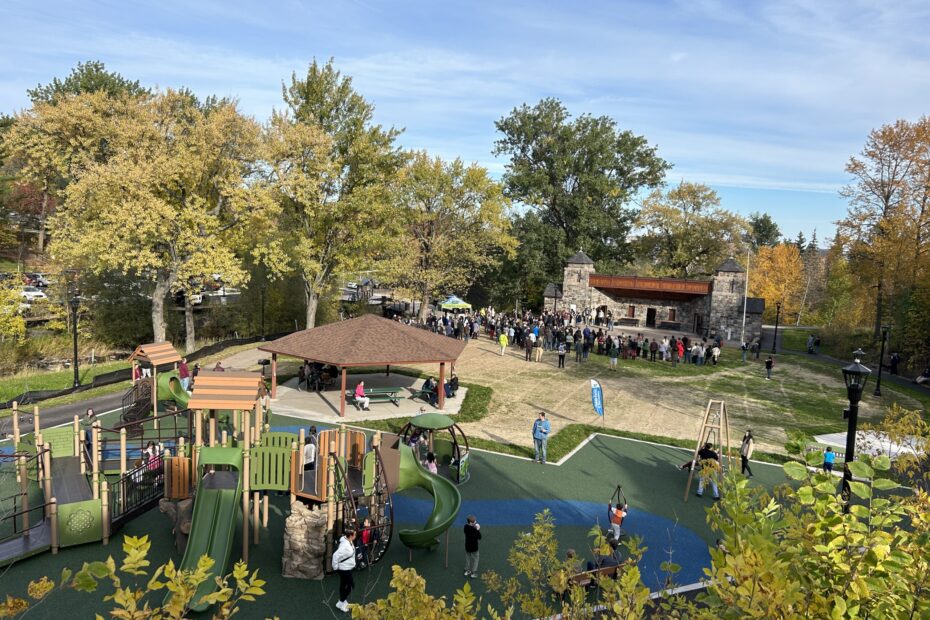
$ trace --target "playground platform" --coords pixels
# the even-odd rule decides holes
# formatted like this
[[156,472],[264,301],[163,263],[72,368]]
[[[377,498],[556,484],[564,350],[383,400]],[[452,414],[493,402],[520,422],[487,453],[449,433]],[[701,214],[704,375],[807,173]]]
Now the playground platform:
[[[421,408],[427,412],[436,412],[440,410],[422,399],[412,397],[423,386],[424,380],[406,375],[374,373],[370,374],[352,374],[347,382],[347,390],[352,392],[359,381],[364,381],[366,388],[399,388],[397,405],[387,402],[372,402],[368,412],[347,404],[345,418],[339,418],[340,393],[338,385],[320,392],[308,391],[304,388],[298,391],[296,377],[278,386],[277,399],[272,401],[271,406],[275,416],[281,415],[331,424],[350,423],[365,420],[376,420],[415,416],[421,413]],[[468,389],[462,385],[454,398],[447,398],[442,412],[453,416],[458,413]]]

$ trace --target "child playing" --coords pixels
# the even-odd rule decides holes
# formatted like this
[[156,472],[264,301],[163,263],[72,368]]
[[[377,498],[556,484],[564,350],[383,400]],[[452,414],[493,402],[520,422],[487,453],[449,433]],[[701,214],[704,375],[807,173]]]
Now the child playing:
[[826,472],[831,473],[833,470],[833,466],[835,459],[836,454],[831,447],[827,447],[827,448],[824,454],[823,469]]
[[464,577],[477,578],[478,574],[477,572],[479,559],[479,540],[481,539],[480,526],[476,521],[475,515],[469,515],[466,519],[466,523],[464,527],[465,545],[465,564]]
[[438,469],[435,456],[433,452],[427,452],[425,466],[428,471],[433,474],[438,474]]

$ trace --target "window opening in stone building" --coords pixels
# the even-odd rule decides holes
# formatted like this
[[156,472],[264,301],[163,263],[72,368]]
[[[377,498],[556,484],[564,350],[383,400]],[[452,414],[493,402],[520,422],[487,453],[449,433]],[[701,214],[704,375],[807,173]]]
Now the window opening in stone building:
[[629,305],[627,311],[627,317],[630,318],[635,318],[635,312],[636,308],[635,305]]
[[668,311],[668,321],[673,322],[676,320],[676,309],[672,308],[671,307]]

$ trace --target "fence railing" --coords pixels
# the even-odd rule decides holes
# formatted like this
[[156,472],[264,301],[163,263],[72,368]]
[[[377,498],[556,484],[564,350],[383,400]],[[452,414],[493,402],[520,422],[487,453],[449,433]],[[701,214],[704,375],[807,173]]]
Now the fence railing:
[[114,530],[130,519],[148,510],[158,502],[164,495],[164,459],[160,454],[144,461],[141,465],[130,470],[110,487],[110,494],[111,505],[110,509],[111,521]]

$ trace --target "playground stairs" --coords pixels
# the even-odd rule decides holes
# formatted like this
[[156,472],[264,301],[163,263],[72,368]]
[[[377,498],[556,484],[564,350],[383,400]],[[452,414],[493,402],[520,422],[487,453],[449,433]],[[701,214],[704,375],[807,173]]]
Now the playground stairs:
[[[122,423],[138,422],[146,417],[151,413],[152,405],[152,378],[141,378],[134,383],[133,386],[123,395],[120,419]],[[131,435],[141,434],[142,430],[140,426],[133,428],[129,428]]]
[[86,475],[81,473],[79,457],[73,456],[55,457],[52,463],[52,472],[53,494],[59,504],[69,504],[92,499],[92,491]]
[[0,542],[0,566],[4,566],[12,561],[21,559],[47,551],[51,548],[51,528],[47,517],[31,528],[28,536],[21,536]]

